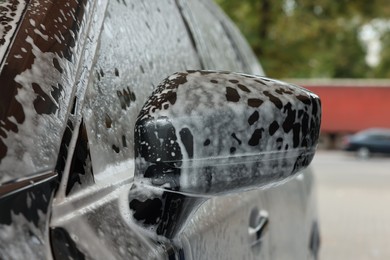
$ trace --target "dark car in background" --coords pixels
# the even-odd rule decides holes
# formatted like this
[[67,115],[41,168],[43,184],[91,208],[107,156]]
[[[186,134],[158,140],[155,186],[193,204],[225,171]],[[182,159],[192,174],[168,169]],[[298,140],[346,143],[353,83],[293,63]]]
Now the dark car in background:
[[262,68],[238,30],[213,2],[206,0],[116,0],[90,0],[44,1],[7,0],[0,3],[0,259],[316,259],[319,251],[319,233],[313,175],[307,167],[312,160],[317,145],[321,118],[320,100],[316,95],[297,86],[264,77]]
[[356,152],[360,158],[368,158],[372,154],[376,153],[377,154],[390,154],[390,129],[372,128],[373,129],[368,129],[347,137],[344,142],[344,150],[349,151]]

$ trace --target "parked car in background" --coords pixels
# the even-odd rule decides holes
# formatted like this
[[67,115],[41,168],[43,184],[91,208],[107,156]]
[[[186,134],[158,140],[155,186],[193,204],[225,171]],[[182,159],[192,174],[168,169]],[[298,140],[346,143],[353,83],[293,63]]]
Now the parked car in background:
[[354,135],[346,137],[344,143],[344,150],[356,152],[358,157],[363,158],[368,158],[371,154],[375,153],[380,154],[390,154],[390,129],[376,128],[372,128],[359,132]]
[[[387,113],[390,109],[390,104],[388,101],[390,98],[390,80],[386,79],[291,79],[291,82],[304,87],[320,96],[323,108],[322,117],[320,145],[326,149],[341,149],[343,146],[344,137],[364,130],[374,126],[382,128],[390,128],[390,121],[382,119],[387,117]],[[345,96],[348,96],[348,102],[345,102]]]
[[313,157],[318,141],[321,116],[319,97],[300,87],[264,77],[262,68],[238,30],[213,2],[206,0],[122,0],[114,1],[102,0],[32,1],[10,0],[0,2],[1,23],[0,31],[0,259],[316,259],[319,251],[319,235],[313,175],[307,168]]

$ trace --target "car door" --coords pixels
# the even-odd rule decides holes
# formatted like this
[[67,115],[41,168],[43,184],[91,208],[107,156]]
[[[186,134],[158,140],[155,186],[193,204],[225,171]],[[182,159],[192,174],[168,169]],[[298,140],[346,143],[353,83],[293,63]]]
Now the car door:
[[[134,124],[140,110],[153,89],[166,77],[174,72],[200,68],[199,59],[195,52],[175,1],[107,1],[104,20],[101,31],[94,63],[83,100],[83,104],[79,107],[81,118],[73,161],[78,160],[83,167],[71,167],[66,190],[63,194],[57,193],[54,201],[51,222],[51,238],[55,256],[69,255],[75,258],[84,257],[94,259],[151,259],[163,257],[168,250],[161,245],[140,234],[131,222],[128,195],[134,175]],[[65,248],[63,244],[72,245]]]
[[373,134],[367,138],[368,140],[368,148],[369,148],[371,152],[384,153],[388,153],[390,140],[389,134],[385,133],[378,132]]
[[[25,1],[16,13],[20,16],[22,29],[17,32],[23,41],[12,46],[5,63],[2,59],[1,69],[22,64],[25,78],[13,77],[7,80],[21,80],[10,94],[16,114],[11,116],[4,112],[6,127],[2,124],[1,141],[6,140],[7,155],[1,164],[2,182],[0,197],[3,212],[1,216],[1,258],[108,259],[157,259],[165,257],[204,259],[267,259],[271,257],[279,259],[283,256],[299,259],[307,252],[306,219],[300,218],[298,225],[296,212],[308,215],[307,198],[311,197],[311,186],[309,181],[294,180],[269,191],[258,190],[211,199],[201,206],[181,235],[174,241],[152,239],[140,232],[130,217],[129,196],[134,174],[134,122],[142,106],[155,87],[165,78],[175,72],[190,69],[220,69],[262,74],[262,70],[235,29],[228,24],[215,6],[208,2],[190,1],[186,7],[184,2],[171,0],[161,1],[124,0],[120,1],[92,0],[54,2]],[[219,25],[210,31],[206,25],[215,22]],[[202,37],[203,33],[214,37],[210,42]],[[27,111],[25,124],[20,114]],[[207,19],[207,24],[200,23],[204,14]],[[11,75],[2,70],[4,78]],[[216,21],[210,12],[215,10]],[[192,14],[194,21],[185,15]],[[3,137],[5,128],[8,138]]]
[[1,1],[0,12],[3,18],[0,37],[1,72],[0,121],[0,259],[28,258],[33,259],[85,259],[157,258],[168,252],[161,245],[147,239],[132,229],[128,216],[129,211],[127,194],[130,189],[134,171],[133,140],[134,122],[141,107],[156,85],[167,76],[177,71],[200,68],[199,61],[191,43],[175,1],[133,1],[77,0],[73,1]]
[[[239,258],[238,252],[244,255],[243,259],[305,259],[317,253],[310,251],[311,237],[315,240],[318,234],[310,235],[317,230],[314,181],[310,170],[305,170],[299,177],[294,178],[279,186],[230,196],[223,198],[215,198],[201,207],[186,235],[191,245],[200,245],[191,251],[195,259],[199,259],[207,252],[211,258],[220,258],[221,254],[230,259]],[[264,75],[263,69],[255,57],[252,51],[237,29],[221,10],[211,1],[183,1],[178,2],[185,21],[189,29],[198,54],[205,69],[215,69],[233,71],[238,71],[250,74]],[[254,225],[253,218],[261,219],[263,215],[267,216],[268,226],[257,242],[252,241],[248,231]],[[222,253],[218,250],[211,250],[215,248],[224,248]],[[212,218],[208,217],[209,212],[214,212]],[[312,250],[317,250],[315,244]],[[231,234],[235,234],[234,238]]]
[[[202,68],[206,63],[208,68],[227,69],[245,72],[246,65],[233,48],[225,33],[221,34],[226,40],[221,50],[228,46],[232,59],[224,59],[221,55],[217,63],[203,62],[200,53],[191,41],[191,33],[186,26],[186,21],[182,19],[182,9],[173,1],[147,3],[142,1],[122,2],[113,1],[108,4],[92,76],[89,82],[82,111],[83,119],[79,136],[87,137],[88,150],[91,158],[84,165],[90,166],[90,170],[84,172],[72,172],[69,179],[76,179],[67,193],[65,203],[58,196],[54,202],[51,228],[54,250],[58,252],[64,242],[73,245],[73,250],[67,249],[62,254],[74,252],[94,258],[126,258],[129,254],[133,257],[152,258],[168,252],[167,246],[162,246],[142,236],[130,221],[127,195],[131,185],[134,170],[133,137],[134,122],[141,107],[154,88],[162,79],[176,71]],[[268,217],[258,192],[253,192],[214,199],[206,202],[199,210],[178,240],[179,253],[198,259],[228,258],[233,259],[269,259],[269,238],[249,233],[249,228],[256,229]],[[84,180],[93,179],[92,183]],[[216,46],[215,51],[221,49]],[[87,178],[88,173],[93,176]]]
[[0,1],[0,15],[2,20],[0,28],[0,83],[1,87],[0,104],[0,246],[0,259],[38,259],[51,258],[48,225],[51,212],[51,203],[64,167],[62,158],[66,156],[71,136],[76,122],[74,113],[81,99],[76,100],[75,95],[81,95],[85,89],[85,83],[92,65],[93,57],[105,8],[101,2],[77,0],[73,1],[10,1]]

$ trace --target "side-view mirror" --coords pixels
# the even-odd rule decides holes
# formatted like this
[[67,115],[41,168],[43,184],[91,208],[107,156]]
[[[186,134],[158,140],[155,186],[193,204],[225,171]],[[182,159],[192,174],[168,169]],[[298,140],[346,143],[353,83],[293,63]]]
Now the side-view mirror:
[[172,239],[177,236],[185,225],[188,218],[208,197],[278,184],[288,179],[311,162],[318,142],[321,117],[321,106],[318,96],[300,87],[268,78],[235,73],[208,71],[188,71],[173,74],[162,82],[151,95],[140,112],[135,127],[135,167],[134,184],[129,194],[129,205],[134,220],[146,231]]
[[166,79],[153,93],[142,109],[135,126],[135,147],[136,161],[135,182],[191,195],[215,195],[250,189],[278,183],[293,175],[311,162],[318,142],[321,114],[320,101],[318,96],[300,87],[263,77],[257,77],[235,73],[204,71],[190,71],[183,73],[176,73]]

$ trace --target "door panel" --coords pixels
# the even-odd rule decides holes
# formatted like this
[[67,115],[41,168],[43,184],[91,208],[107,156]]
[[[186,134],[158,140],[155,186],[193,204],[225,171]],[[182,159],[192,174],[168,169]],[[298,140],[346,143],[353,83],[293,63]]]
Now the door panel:
[[200,69],[200,63],[174,0],[135,1],[109,1],[100,35],[99,43],[90,77],[87,82],[88,85],[82,106],[74,109],[81,109],[82,121],[78,129],[73,129],[78,135],[75,151],[75,155],[90,152],[90,156],[78,156],[79,162],[85,166],[84,172],[94,176],[79,175],[75,168],[71,167],[68,174],[74,181],[67,181],[65,197],[57,193],[53,203],[50,233],[53,251],[61,252],[56,256],[67,255],[89,259],[156,259],[167,253],[165,247],[139,232],[131,221],[128,194],[131,187],[134,173],[134,156],[133,145],[134,123],[143,104],[154,88],[167,76],[175,72],[190,69]]
[[[225,197],[217,197],[203,204],[188,227],[183,240],[188,242],[191,246],[191,251],[194,259],[208,258],[213,259],[304,259],[308,258],[310,229],[315,216],[313,189],[313,177],[310,170],[305,170],[299,177],[293,178],[281,185]],[[185,20],[192,35],[198,53],[205,69],[216,69],[232,71],[241,71],[245,73],[264,75],[263,70],[246,42],[237,29],[215,4],[210,1],[203,0],[197,1],[183,1],[178,2]],[[268,229],[264,235],[260,246],[251,247],[248,229],[250,222],[250,216],[253,211],[264,212],[268,213]]]

